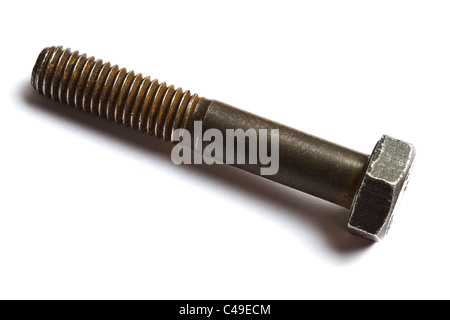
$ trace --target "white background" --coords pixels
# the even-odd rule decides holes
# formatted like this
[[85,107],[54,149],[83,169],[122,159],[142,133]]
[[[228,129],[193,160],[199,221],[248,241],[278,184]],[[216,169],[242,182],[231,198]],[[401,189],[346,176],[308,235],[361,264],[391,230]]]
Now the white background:
[[[111,2],[14,1],[2,4],[1,76],[0,257],[0,298],[131,298],[252,299],[379,298],[449,298],[450,277],[448,188],[450,75],[450,4],[445,1],[252,1],[173,1]],[[418,150],[416,167],[389,236],[376,245],[346,233],[347,210],[227,166],[175,166],[170,160],[171,145],[40,97],[29,85],[32,67],[42,47],[64,45],[222,101],[369,154],[383,133],[414,143]]]

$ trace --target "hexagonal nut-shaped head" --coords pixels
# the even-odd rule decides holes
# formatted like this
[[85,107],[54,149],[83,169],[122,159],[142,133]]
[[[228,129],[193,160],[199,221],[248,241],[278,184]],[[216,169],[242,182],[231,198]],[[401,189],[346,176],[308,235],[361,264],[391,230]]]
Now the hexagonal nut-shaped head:
[[348,226],[351,232],[374,241],[380,241],[388,232],[396,209],[403,193],[407,186],[410,172],[414,162],[416,153],[414,146],[406,142],[384,135],[377,144],[370,158],[363,180],[355,197],[352,205],[350,218]]

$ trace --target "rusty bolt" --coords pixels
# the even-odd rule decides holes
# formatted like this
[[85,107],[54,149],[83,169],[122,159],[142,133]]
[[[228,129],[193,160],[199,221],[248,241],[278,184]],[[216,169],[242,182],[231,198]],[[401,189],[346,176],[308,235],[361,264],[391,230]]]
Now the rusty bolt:
[[[274,181],[321,198],[350,209],[349,231],[374,241],[382,239],[389,229],[398,201],[406,187],[415,156],[415,150],[412,145],[385,135],[379,141],[371,155],[360,153],[277,123],[257,116],[217,101],[204,98],[192,93],[141,75],[83,54],[59,47],[43,48],[32,71],[31,84],[39,93],[55,100],[146,133],[168,141],[176,129],[182,128],[193,132],[193,121],[202,121],[202,130],[216,128],[226,135],[226,129],[279,129],[279,170],[277,174],[265,177]],[[255,174],[260,172],[261,164],[235,164],[235,166]]]

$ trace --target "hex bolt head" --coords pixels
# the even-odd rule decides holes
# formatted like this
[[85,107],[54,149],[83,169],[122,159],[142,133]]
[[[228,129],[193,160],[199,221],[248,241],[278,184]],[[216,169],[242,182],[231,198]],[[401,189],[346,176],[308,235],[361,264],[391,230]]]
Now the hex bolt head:
[[403,194],[408,184],[409,176],[415,160],[416,152],[414,146],[403,141],[384,135],[377,144],[370,158],[369,163],[362,182],[356,195],[351,209],[351,213],[348,226],[351,232],[377,242],[382,239],[388,232],[396,210]]

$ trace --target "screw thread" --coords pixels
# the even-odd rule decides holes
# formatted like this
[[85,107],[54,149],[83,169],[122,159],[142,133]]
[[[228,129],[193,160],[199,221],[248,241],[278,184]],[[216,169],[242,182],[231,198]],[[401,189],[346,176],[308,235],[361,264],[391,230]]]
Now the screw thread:
[[32,86],[41,94],[58,101],[132,128],[162,138],[167,141],[171,139],[172,132],[176,129],[186,127],[192,114],[200,100],[199,96],[165,83],[159,83],[157,79],[152,79],[119,67],[108,62],[104,63],[101,59],[97,60],[84,54],[59,46],[42,49],[34,67],[31,79]]

